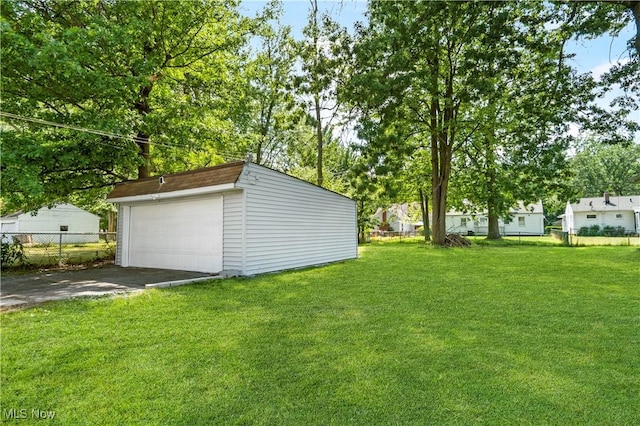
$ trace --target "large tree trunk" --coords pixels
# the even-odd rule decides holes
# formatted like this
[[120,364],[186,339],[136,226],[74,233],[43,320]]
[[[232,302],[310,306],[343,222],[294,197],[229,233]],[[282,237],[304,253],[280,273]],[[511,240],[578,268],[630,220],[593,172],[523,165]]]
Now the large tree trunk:
[[486,170],[485,174],[486,178],[488,221],[488,225],[487,240],[496,240],[501,238],[499,227],[497,208],[498,209],[497,201],[498,197],[496,193],[496,170],[497,166],[495,147],[495,131],[497,119],[495,105],[490,105],[488,121],[490,125],[485,136],[485,146]]
[[438,100],[434,97],[431,102],[431,121],[432,125],[431,136],[431,151],[432,173],[432,240],[435,245],[445,245],[446,229],[445,217],[446,211],[446,191],[443,190],[443,171],[441,170],[442,162],[439,135],[437,128]]
[[636,26],[635,47],[638,55],[640,55],[640,1],[627,1],[623,4],[631,10],[634,17],[635,22]]
[[450,164],[451,148],[448,143],[447,130],[444,130],[436,134],[437,143],[432,143],[432,165],[433,169],[432,178],[432,185],[433,189],[432,196],[432,213],[433,217],[432,230],[432,235],[433,243],[437,245],[445,245],[446,233],[446,220],[448,184],[450,175]]
[[488,220],[488,233],[486,239],[489,240],[496,240],[501,239],[501,235],[499,229],[498,215],[495,212],[495,208],[489,203]]
[[[435,245],[445,246],[446,234],[446,219],[448,186],[451,169],[451,163],[452,151],[455,138],[455,130],[454,125],[457,109],[453,102],[453,76],[450,72],[446,79],[445,92],[443,99],[444,105],[441,109],[437,82],[432,90],[430,112],[431,143],[432,179],[432,210],[433,214],[432,227],[432,240]],[[434,70],[439,71],[437,56],[434,61]]]
[[[150,177],[150,154],[149,135],[142,131],[138,131],[137,138],[139,150],[139,154],[141,158],[141,163],[138,168],[138,179],[143,178]],[[140,90],[140,97],[134,106],[138,113],[143,117],[150,113],[151,109],[149,103],[149,97],[154,85],[150,83]]]
[[109,210],[111,211],[108,211],[108,217],[107,232],[116,232],[116,213],[117,212]]
[[358,212],[357,211],[358,220],[358,241],[359,243],[363,243],[367,242],[367,240],[365,232],[366,231],[364,223],[361,219],[361,218],[364,213],[364,201],[361,200],[357,202]]
[[422,217],[423,227],[423,231],[425,242],[430,241],[431,237],[430,223],[429,218],[429,207],[428,198],[422,189],[419,189],[419,193],[421,213]]
[[141,163],[138,168],[138,179],[143,178],[150,177],[150,147],[148,142],[150,138],[146,134],[142,132],[138,132],[137,136],[139,149],[139,154],[141,157]]

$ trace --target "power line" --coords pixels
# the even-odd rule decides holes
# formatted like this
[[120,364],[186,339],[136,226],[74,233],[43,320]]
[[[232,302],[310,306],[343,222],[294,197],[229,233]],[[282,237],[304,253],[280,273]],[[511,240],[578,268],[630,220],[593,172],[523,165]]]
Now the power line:
[[[186,148],[181,146],[152,142],[144,138],[140,138],[135,136],[126,136],[104,131],[80,127],[76,126],[53,122],[36,118],[28,117],[23,116],[2,111],[0,111],[0,116],[45,125],[73,130],[117,139],[129,140],[141,144],[156,145],[171,148]],[[121,148],[114,145],[110,145],[114,147]]]

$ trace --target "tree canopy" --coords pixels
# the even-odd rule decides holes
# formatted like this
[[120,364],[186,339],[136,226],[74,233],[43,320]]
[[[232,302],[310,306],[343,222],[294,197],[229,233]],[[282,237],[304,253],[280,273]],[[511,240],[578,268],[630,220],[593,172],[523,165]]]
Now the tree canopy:
[[[187,1],[183,2],[146,1],[137,2],[9,0],[2,2],[2,59],[1,63],[2,109],[15,115],[13,119],[4,120],[2,145],[3,199],[9,205],[32,207],[64,198],[74,191],[106,187],[124,179],[148,176],[158,165],[153,158],[185,157],[229,137],[227,120],[238,66],[238,53],[250,28],[250,21],[238,15],[234,2]],[[79,128],[99,130],[99,134],[75,130]],[[57,123],[60,127],[42,125],[43,121]]]

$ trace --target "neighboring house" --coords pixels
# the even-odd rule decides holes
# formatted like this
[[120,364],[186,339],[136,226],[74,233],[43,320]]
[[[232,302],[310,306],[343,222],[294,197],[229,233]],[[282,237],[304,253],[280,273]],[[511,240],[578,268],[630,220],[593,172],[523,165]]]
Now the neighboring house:
[[[525,205],[520,200],[517,207],[510,209],[510,218],[499,218],[498,222],[499,230],[501,235],[544,235],[544,214],[542,202],[538,201],[537,203]],[[456,233],[464,235],[488,235],[488,218],[486,212],[474,214],[455,211],[455,210],[448,211],[445,218],[447,233]]]
[[[510,209],[511,218],[507,220],[500,218],[499,223],[500,235],[544,235],[544,215],[542,201],[536,203],[525,206],[522,202],[518,202],[518,207]],[[485,213],[472,214],[451,210],[446,214],[445,223],[447,233],[456,233],[466,235],[488,235],[488,219]],[[386,209],[378,209],[374,217],[381,223],[376,230],[385,231],[389,229],[384,225],[386,224],[395,232],[411,232],[422,226],[422,222],[412,222],[409,212],[410,204],[395,204]],[[412,208],[419,209],[417,202]]]
[[118,203],[118,219],[116,265],[159,268],[239,275],[249,275],[333,262],[357,257],[357,223],[355,202],[349,198],[288,175],[253,163],[235,162],[214,167],[121,183],[107,197],[108,202]]
[[[22,242],[44,244],[50,242],[58,243],[62,232],[62,243],[80,243],[97,242],[99,238],[99,217],[71,204],[62,203],[50,208],[44,207],[33,213],[24,213],[20,211],[0,218],[0,224],[2,235],[9,236],[13,233],[19,233],[19,238]],[[78,235],[78,233],[91,233],[91,235]]]
[[404,203],[406,204],[394,204],[384,209],[379,207],[374,215],[374,216],[378,224],[375,229],[378,231],[400,232],[404,233],[409,232],[415,232],[417,228],[422,227],[422,221],[418,221],[412,220],[409,209],[412,208],[419,209],[419,204],[415,203],[411,204]]
[[577,234],[581,228],[585,227],[589,228],[597,224],[601,229],[607,226],[617,228],[624,228],[626,232],[640,232],[640,195],[622,196],[610,196],[606,193],[603,197],[587,198],[582,198],[576,203],[567,203],[564,214],[559,216],[562,220],[562,230],[573,234]]

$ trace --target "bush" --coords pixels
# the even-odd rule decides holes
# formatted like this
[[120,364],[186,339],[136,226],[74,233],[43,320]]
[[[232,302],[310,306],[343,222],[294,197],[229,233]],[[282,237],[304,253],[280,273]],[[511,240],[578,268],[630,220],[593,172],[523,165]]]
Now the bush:
[[624,236],[626,235],[626,231],[624,227],[618,226],[617,227],[611,226],[604,226],[602,234],[607,237],[619,237]]
[[0,267],[3,269],[17,263],[20,265],[24,264],[26,259],[24,252],[24,248],[21,242],[15,237],[11,237],[11,240],[3,234],[1,238],[1,262]]
[[545,234],[551,234],[553,230],[554,231],[562,231],[562,226],[558,225],[548,225],[550,226],[545,226]]
[[590,227],[581,227],[578,232],[577,236],[596,236],[615,237],[626,236],[626,229],[620,226],[616,227],[607,225],[601,229],[599,225],[593,225]]
[[588,236],[590,235],[590,231],[588,227],[585,226],[580,228],[577,235],[580,236]]

